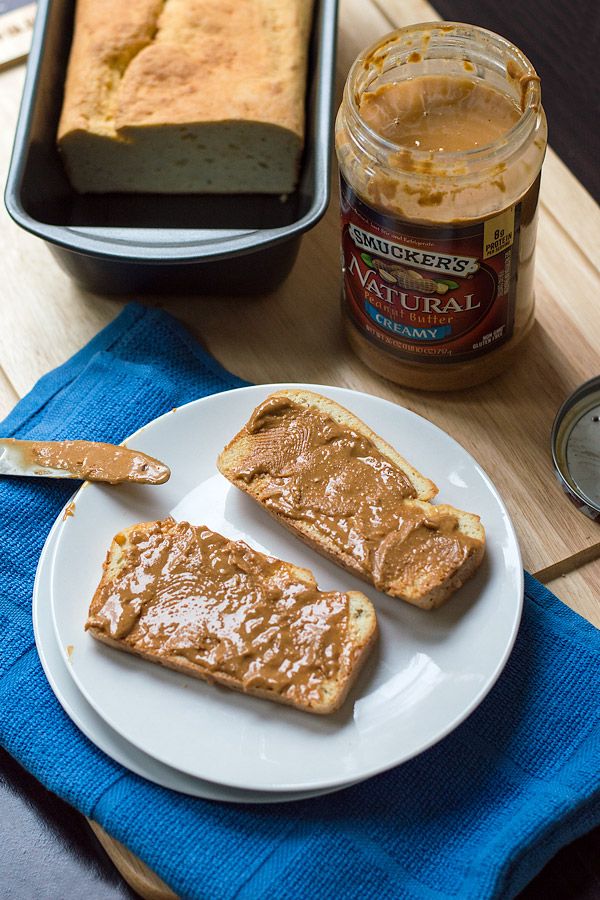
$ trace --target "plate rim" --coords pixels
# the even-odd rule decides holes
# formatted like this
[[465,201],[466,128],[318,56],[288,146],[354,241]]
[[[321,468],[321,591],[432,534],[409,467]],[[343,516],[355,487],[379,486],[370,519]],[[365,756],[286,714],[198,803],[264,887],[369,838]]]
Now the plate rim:
[[[417,757],[447,737],[477,709],[496,683],[505,667],[514,647],[521,623],[524,599],[524,576],[521,551],[514,525],[502,496],[487,472],[465,447],[450,434],[426,417],[399,403],[367,392],[341,386],[302,382],[277,382],[271,383],[246,385],[209,394],[173,408],[140,427],[121,442],[126,445],[157,424],[179,412],[216,400],[223,395],[259,392],[271,393],[283,389],[310,390],[316,392],[339,391],[346,396],[360,396],[384,405],[397,408],[420,420],[434,432],[439,432],[462,452],[483,477],[487,487],[499,505],[516,558],[519,585],[514,588],[517,599],[508,640],[492,672],[468,704],[441,730],[397,761],[365,768],[360,778],[347,782],[343,778],[305,781],[300,789],[297,784],[280,782],[248,788],[234,778],[220,779],[211,777],[204,780],[230,788],[263,791],[267,793],[320,792],[342,789],[350,784],[357,784]],[[150,753],[121,733],[98,709],[73,669],[69,667],[70,674],[84,698],[109,727],[139,750],[169,768],[176,768],[159,756]],[[59,536],[66,522],[61,520],[62,512],[57,519],[58,529],[52,555],[50,580],[54,582],[54,567],[59,544]],[[51,590],[52,616],[55,634],[60,650],[61,644],[55,608],[54,594]],[[91,483],[85,482],[73,496],[74,502]],[[189,777],[202,778],[192,773],[177,769]]]

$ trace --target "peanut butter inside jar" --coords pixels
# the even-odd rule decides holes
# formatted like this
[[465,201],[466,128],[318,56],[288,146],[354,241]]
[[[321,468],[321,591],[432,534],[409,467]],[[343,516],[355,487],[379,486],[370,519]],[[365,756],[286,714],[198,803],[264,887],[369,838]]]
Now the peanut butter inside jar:
[[540,172],[548,137],[538,78],[531,64],[518,49],[499,36],[469,25],[433,23],[409,27],[390,34],[358,57],[349,74],[336,124],[336,147],[340,169],[344,323],[351,346],[366,364],[388,379],[410,387],[434,390],[466,388],[491,378],[509,365],[531,328],[534,317],[533,274]]

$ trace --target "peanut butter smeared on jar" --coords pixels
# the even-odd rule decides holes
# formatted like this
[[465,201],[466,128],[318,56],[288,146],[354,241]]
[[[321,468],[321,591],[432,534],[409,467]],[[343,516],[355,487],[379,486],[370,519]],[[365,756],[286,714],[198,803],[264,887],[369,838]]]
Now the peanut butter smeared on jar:
[[361,574],[381,590],[404,593],[419,579],[427,578],[430,589],[443,582],[464,563],[473,548],[473,541],[459,530],[459,520],[445,509],[417,500],[415,488],[405,473],[382,454],[370,439],[315,408],[301,406],[286,397],[273,396],[259,406],[246,427],[253,436],[252,450],[235,471],[235,477],[247,482],[260,479],[260,499],[270,511],[285,518],[310,522],[337,553],[350,555]]
[[143,523],[116,540],[124,557],[102,582],[92,602],[86,627],[129,646],[133,652],[175,664],[185,659],[209,673],[219,672],[246,690],[260,690],[285,696],[287,701],[306,706],[320,698],[322,681],[349,667],[354,649],[346,637],[349,625],[349,599],[347,593],[321,592],[305,569],[302,577],[288,564],[255,551],[242,542],[231,541],[205,527],[167,519],[153,523]]
[[422,151],[452,152],[473,150],[487,145],[506,134],[517,122],[521,113],[520,108],[506,95],[485,85],[462,77],[450,77],[443,75],[424,75],[407,81],[387,83],[361,95],[358,104],[361,117],[371,129],[393,143]]
[[429,23],[398,30],[361,55],[350,72],[336,126],[336,147],[340,166],[345,327],[352,347],[367,364],[384,376],[412,387],[428,389],[466,388],[492,377],[508,365],[533,324],[533,274],[539,176],[546,145],[546,123],[541,105],[539,79],[523,54],[503,38],[473,26]]

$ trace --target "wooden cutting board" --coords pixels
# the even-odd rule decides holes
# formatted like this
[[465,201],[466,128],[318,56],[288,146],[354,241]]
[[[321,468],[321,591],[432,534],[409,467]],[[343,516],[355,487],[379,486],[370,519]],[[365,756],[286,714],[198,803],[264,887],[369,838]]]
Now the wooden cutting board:
[[[512,370],[489,384],[457,394],[424,394],[403,389],[376,377],[353,356],[342,339],[339,316],[338,223],[337,189],[334,185],[331,207],[323,221],[305,237],[295,268],[286,282],[272,294],[250,300],[193,297],[142,301],[161,305],[183,320],[224,366],[249,381],[309,381],[344,386],[382,396],[426,416],[461,442],[479,460],[504,495],[520,539],[525,566],[585,616],[600,624],[596,591],[591,587],[600,583],[600,527],[582,516],[567,500],[555,481],[550,456],[550,428],[561,401],[580,383],[600,372],[600,278],[597,249],[600,245],[600,208],[550,149],[544,166],[537,260],[537,322],[527,351]],[[0,406],[7,411],[43,373],[65,361],[122,310],[121,302],[81,291],[56,266],[39,240],[20,230],[4,215],[0,220],[3,249],[3,289],[0,295]],[[421,0],[341,0],[337,85],[340,93],[350,64],[361,49],[396,26],[438,18],[432,8]],[[121,874],[143,898],[172,900],[175,895],[145,865],[92,821],[91,826]],[[5,123],[15,122],[24,71],[16,69],[1,74],[0,115]],[[0,132],[0,156],[7,165],[13,129],[6,127]]]

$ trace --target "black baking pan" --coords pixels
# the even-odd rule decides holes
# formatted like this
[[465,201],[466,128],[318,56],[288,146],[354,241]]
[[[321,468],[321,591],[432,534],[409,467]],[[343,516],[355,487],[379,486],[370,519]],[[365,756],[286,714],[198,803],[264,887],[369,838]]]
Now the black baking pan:
[[287,276],[295,259],[303,233],[316,224],[325,211],[329,200],[332,121],[334,89],[337,0],[316,0],[309,57],[306,110],[306,138],[298,189],[286,199],[261,195],[213,195],[127,194],[80,195],[71,188],[56,148],[55,137],[63,99],[63,90],[73,26],[75,0],[39,0],[22,101],[5,195],[8,212],[19,225],[46,241],[61,266],[83,287],[101,293],[257,293],[272,290]]

